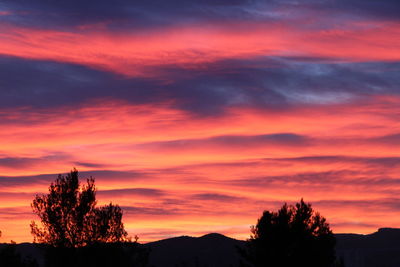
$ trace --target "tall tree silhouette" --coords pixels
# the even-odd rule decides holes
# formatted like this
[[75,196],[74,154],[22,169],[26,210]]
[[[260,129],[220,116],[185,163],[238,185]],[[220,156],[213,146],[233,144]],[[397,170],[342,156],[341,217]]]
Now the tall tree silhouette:
[[262,216],[258,220],[257,225],[252,227],[251,232],[251,236],[247,243],[247,247],[241,253],[245,261],[244,266],[254,266],[258,267],[271,266],[287,267],[291,266],[326,267],[332,267],[335,261],[335,238],[325,218],[313,210],[310,204],[305,203],[302,198],[301,201],[294,206],[283,205],[281,209],[276,212],[264,211]]
[[86,185],[81,186],[78,177],[78,171],[75,169],[65,176],[59,175],[55,182],[50,184],[48,195],[36,195],[31,205],[34,213],[39,216],[42,228],[32,220],[31,231],[35,242],[48,244],[54,247],[73,248],[89,245],[96,243],[115,242],[128,241],[127,233],[122,222],[122,209],[117,205],[110,204],[102,207],[96,207],[96,194],[95,181],[92,177],[88,179]]

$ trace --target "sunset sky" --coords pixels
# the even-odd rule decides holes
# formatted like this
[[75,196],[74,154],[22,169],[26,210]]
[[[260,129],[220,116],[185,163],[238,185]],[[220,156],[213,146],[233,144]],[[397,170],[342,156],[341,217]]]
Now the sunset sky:
[[1,242],[32,242],[29,223],[37,219],[29,206],[36,194],[43,194],[60,173],[66,173],[76,166],[82,179],[92,176],[96,179],[99,206],[110,202],[122,206],[125,226],[131,236],[138,235],[141,242],[183,235],[199,236],[211,232],[218,232],[235,238],[246,239],[263,210],[276,210],[285,202],[293,204],[303,198],[327,218],[334,232],[371,233],[382,227],[400,227],[400,0],[394,0],[167,0],[88,0],[84,1],[72,0],[2,0],[0,4],[0,218]]

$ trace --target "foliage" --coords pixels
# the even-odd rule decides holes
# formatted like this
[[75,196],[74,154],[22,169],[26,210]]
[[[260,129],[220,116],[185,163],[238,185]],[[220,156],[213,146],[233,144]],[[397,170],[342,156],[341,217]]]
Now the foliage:
[[335,238],[325,218],[313,210],[311,204],[307,204],[302,200],[294,206],[289,206],[285,203],[280,210],[276,212],[264,211],[263,215],[258,220],[257,225],[252,227],[251,232],[251,236],[247,243],[247,249],[240,251],[245,261],[252,266],[260,267],[269,266],[277,266],[281,267],[292,266],[325,267],[332,266],[335,261]]
[[31,205],[33,212],[39,216],[42,227],[38,226],[33,220],[31,224],[31,232],[34,237],[34,242],[44,243],[56,247],[62,247],[67,248],[80,247],[97,243],[108,242],[122,242],[128,240],[127,233],[122,222],[122,209],[117,205],[110,204],[102,207],[96,207],[96,194],[95,181],[92,177],[88,179],[86,185],[81,186],[78,177],[78,171],[75,169],[65,176],[59,175],[55,182],[50,185],[48,195],[36,196]]

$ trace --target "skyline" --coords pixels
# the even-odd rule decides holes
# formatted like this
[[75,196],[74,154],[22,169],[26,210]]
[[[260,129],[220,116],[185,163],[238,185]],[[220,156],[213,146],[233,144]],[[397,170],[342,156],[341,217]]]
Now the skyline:
[[400,227],[400,211],[400,87],[400,2],[394,1],[339,0],[273,1],[220,0],[216,1],[137,1],[117,0],[112,5],[107,1],[36,1],[11,0],[0,3],[0,217],[1,241],[32,242],[28,223],[36,217],[29,207],[36,193],[45,193],[58,174],[63,174],[76,167],[84,179],[92,175],[96,180],[99,204],[118,203],[123,210],[125,227],[131,236],[138,235],[141,242],[181,235],[200,235],[215,231],[241,240],[250,236],[250,225],[255,225],[263,210],[276,210],[285,202],[292,204],[303,198],[327,219],[335,233],[370,233],[381,227]]

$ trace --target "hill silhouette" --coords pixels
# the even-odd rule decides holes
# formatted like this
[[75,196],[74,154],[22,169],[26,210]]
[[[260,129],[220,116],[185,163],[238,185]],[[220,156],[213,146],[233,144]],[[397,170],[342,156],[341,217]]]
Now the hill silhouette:
[[[217,233],[213,233],[198,237],[194,237],[184,236],[171,238],[148,243],[141,245],[150,249],[149,267],[233,267],[238,266],[239,258],[236,247],[244,247],[245,241],[233,239]],[[400,229],[390,228],[381,228],[376,232],[368,235],[354,234],[336,234],[337,244],[336,248],[338,256],[344,259],[346,267],[400,267]],[[42,255],[38,244],[23,243],[17,245],[17,251],[23,256],[30,256],[36,259],[40,263],[42,263]],[[1,249],[7,244],[0,244]]]
[[396,267],[400,266],[400,229],[392,228],[381,228],[376,232],[368,235],[350,234],[336,234],[337,244],[336,248],[337,254],[343,258],[346,266],[353,267]]
[[239,261],[239,256],[237,252],[236,245],[241,247],[244,245],[244,241],[233,239],[217,233],[212,233],[197,238],[193,237],[184,236],[157,241],[146,244],[151,250],[149,262],[151,266],[159,267],[157,266],[170,267],[183,266],[187,267],[196,266],[218,267],[227,266],[237,266]]

